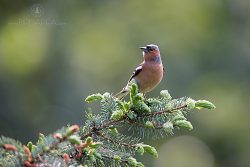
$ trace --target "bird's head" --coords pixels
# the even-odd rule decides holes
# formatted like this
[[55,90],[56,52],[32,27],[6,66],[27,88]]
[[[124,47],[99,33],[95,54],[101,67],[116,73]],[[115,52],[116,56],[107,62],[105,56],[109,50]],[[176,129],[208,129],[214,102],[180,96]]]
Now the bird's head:
[[158,46],[154,44],[148,44],[150,45],[146,45],[145,47],[140,47],[140,48],[143,52],[143,53],[144,58],[148,58],[147,57],[149,58],[152,57],[150,58],[160,56],[160,51]]

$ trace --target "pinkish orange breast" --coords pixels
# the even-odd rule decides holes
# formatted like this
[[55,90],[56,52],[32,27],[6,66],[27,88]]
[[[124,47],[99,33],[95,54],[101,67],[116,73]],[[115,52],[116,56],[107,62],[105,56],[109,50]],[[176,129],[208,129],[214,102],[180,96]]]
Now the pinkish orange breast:
[[150,63],[145,63],[142,70],[135,78],[138,84],[139,90],[142,93],[146,93],[152,91],[161,81],[163,77],[163,68],[162,64]]

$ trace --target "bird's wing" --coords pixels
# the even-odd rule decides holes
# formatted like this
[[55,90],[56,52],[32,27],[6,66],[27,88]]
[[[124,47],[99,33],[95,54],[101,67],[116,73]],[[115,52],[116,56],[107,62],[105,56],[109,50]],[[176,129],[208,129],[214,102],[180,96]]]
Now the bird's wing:
[[142,71],[142,64],[138,66],[133,73],[130,78],[128,82],[129,82]]
[[127,85],[126,84],[126,88],[125,86],[122,91],[115,95],[115,97],[119,98],[117,99],[122,99],[128,94],[130,90],[128,86],[131,80],[136,76],[142,71],[142,64],[138,66],[133,73],[130,78]]

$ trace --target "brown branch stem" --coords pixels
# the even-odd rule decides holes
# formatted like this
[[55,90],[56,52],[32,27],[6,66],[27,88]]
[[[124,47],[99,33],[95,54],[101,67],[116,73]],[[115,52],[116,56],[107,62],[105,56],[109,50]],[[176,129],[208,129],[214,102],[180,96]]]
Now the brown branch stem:
[[109,137],[102,134],[101,133],[97,133],[97,135],[98,135],[106,140],[107,140],[115,144],[117,144],[121,146],[133,148],[137,147],[136,146],[136,144],[134,144],[122,143],[111,138],[109,138]]

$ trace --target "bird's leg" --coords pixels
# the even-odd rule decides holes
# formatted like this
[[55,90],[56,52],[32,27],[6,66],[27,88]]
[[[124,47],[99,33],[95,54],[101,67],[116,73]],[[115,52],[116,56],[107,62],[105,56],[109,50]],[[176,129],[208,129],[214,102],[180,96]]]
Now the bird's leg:
[[143,93],[143,98],[144,96],[145,101],[147,101],[146,93]]

